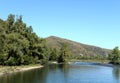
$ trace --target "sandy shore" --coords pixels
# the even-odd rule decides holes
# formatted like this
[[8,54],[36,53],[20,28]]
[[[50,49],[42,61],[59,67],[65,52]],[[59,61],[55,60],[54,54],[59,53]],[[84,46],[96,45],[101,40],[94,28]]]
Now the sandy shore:
[[29,70],[33,69],[42,68],[44,66],[40,65],[29,65],[27,66],[0,66],[0,76],[13,73],[18,72],[26,71]]
[[24,68],[20,69],[20,71],[24,71],[34,69],[43,67],[41,66],[34,66],[36,67],[32,67]]

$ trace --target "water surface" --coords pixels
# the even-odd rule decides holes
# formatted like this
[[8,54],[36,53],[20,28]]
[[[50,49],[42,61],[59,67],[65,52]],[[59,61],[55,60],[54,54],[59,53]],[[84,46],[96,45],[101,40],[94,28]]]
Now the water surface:
[[120,68],[117,66],[107,66],[94,64],[88,63],[75,62],[77,63],[69,64],[71,65],[66,64],[52,65],[47,66],[41,69],[35,69],[27,71],[15,73],[7,75],[0,77],[0,83],[120,83]]

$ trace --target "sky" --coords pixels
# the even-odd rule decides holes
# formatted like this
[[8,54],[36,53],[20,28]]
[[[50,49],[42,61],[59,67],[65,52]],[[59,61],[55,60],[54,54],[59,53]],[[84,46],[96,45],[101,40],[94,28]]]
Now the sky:
[[86,44],[97,46],[104,48],[112,49],[116,46],[120,46],[120,0],[1,0],[0,3],[0,10],[1,10],[0,14],[0,18],[6,20],[8,15],[11,14],[17,15],[21,15],[23,16],[23,20],[28,26],[32,26],[35,33],[40,37],[47,38],[45,37],[53,36],[57,36],[63,38],[69,39],[75,41]]

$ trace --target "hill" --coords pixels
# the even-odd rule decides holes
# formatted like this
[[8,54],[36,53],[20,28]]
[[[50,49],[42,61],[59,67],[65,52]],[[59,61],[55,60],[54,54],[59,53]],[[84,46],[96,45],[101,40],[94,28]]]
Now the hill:
[[72,55],[76,55],[91,56],[98,56],[96,55],[108,56],[108,54],[109,54],[111,50],[102,48],[100,47],[89,45],[84,44],[73,41],[66,39],[53,36],[51,36],[47,38],[46,37],[47,45],[48,46],[52,48],[60,49],[64,43],[67,43],[72,54]]

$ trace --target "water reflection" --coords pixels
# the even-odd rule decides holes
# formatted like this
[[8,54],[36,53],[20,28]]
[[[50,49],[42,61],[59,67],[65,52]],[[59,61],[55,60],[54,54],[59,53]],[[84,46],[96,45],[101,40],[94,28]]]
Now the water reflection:
[[65,78],[67,78],[67,77],[69,73],[69,65],[67,64],[60,64],[59,66],[59,70],[60,68],[62,72],[63,73]]
[[46,80],[47,73],[48,71],[46,67],[45,69],[41,69],[40,71],[40,69],[36,69],[28,71],[16,73],[3,76],[0,78],[0,83],[47,83],[45,82]]
[[118,83],[120,82],[120,68],[118,66],[114,66],[113,69],[113,76],[116,80]]
[[67,64],[60,64],[59,67],[60,68],[63,75],[63,79],[64,77],[63,81],[64,83],[68,83],[69,77],[68,79],[69,75],[69,67],[71,67]]
[[48,70],[49,68],[49,72],[46,78],[47,80],[47,82],[45,83],[69,83],[67,82],[69,70],[69,65],[67,64],[60,64],[58,65],[49,65]]
[[[49,66],[44,67],[41,69],[35,69],[23,72],[16,73],[7,75],[0,77],[0,83],[120,83],[120,68],[116,66],[114,67],[109,67],[96,65],[90,64],[91,65],[84,63],[81,65],[81,63],[76,63],[78,64],[72,64],[70,65],[66,64],[62,64],[56,65],[58,64],[51,65],[47,65]],[[86,65],[83,65],[84,64]]]

